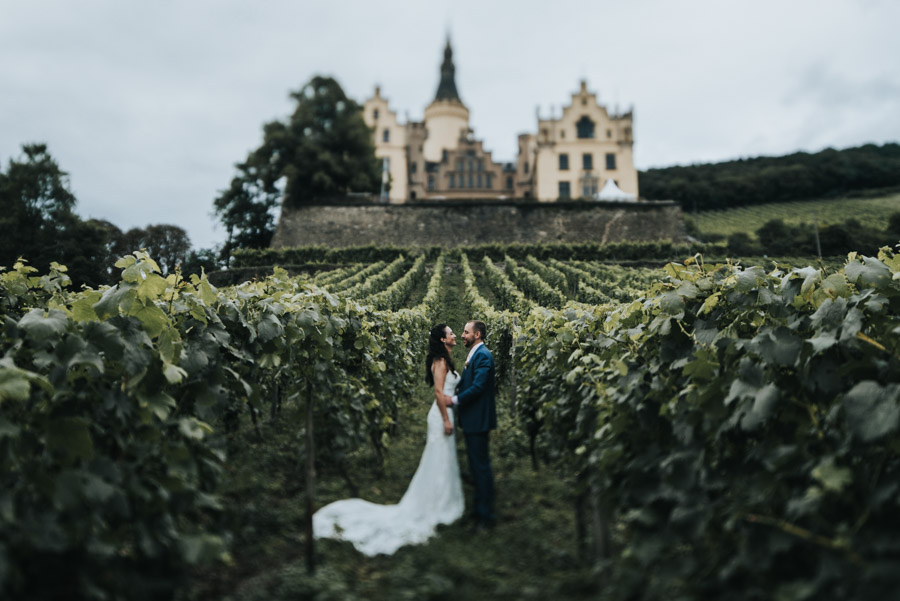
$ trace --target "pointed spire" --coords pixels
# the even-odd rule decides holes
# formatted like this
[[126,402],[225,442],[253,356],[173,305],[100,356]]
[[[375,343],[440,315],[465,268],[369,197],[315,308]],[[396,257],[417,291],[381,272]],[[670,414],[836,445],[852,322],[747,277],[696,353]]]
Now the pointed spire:
[[449,34],[444,51],[444,59],[441,68],[441,78],[436,95],[435,100],[455,100],[461,102],[455,83],[455,69],[452,59],[452,49],[450,43]]

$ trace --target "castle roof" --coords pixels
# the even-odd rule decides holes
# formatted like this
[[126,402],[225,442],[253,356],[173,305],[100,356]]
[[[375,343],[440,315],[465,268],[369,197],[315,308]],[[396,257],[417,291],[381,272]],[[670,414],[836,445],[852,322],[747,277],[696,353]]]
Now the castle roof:
[[444,51],[444,59],[441,66],[441,78],[436,95],[435,100],[454,100],[461,103],[455,83],[455,68],[452,59],[452,49],[450,43],[449,36]]

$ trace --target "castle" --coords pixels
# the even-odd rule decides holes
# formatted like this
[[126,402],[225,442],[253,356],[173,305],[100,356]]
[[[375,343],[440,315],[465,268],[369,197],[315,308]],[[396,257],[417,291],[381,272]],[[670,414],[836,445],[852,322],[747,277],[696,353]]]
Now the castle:
[[386,174],[386,200],[393,204],[422,200],[532,198],[542,201],[594,198],[610,179],[625,193],[638,197],[638,180],[633,161],[633,111],[610,115],[605,106],[599,104],[595,94],[589,92],[584,80],[559,118],[542,119],[538,115],[537,132],[518,135],[518,155],[515,163],[497,162],[469,126],[469,111],[456,89],[452,49],[448,38],[440,71],[440,81],[434,101],[425,109],[423,122],[401,123],[378,87],[363,106],[365,123],[373,130],[376,157],[382,159]]

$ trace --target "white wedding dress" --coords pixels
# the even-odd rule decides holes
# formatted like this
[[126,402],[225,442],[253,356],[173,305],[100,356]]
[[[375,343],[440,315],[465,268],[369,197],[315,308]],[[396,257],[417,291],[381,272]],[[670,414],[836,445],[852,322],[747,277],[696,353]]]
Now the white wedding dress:
[[[460,518],[464,510],[464,501],[456,452],[454,414],[449,410],[449,417],[454,426],[454,435],[445,436],[442,414],[435,401],[427,416],[427,439],[418,467],[402,499],[395,505],[380,505],[356,498],[336,501],[319,509],[313,516],[313,529],[316,538],[332,538],[351,542],[357,550],[366,555],[392,554],[403,545],[423,543],[433,534],[438,524],[449,524]],[[444,384],[444,393],[453,396],[460,376],[449,371]]]

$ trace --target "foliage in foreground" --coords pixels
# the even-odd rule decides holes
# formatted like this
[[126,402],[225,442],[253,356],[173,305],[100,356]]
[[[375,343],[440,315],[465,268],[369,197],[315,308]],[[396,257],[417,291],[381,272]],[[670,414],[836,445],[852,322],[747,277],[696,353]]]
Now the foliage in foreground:
[[617,527],[619,546],[605,565],[605,599],[864,599],[887,598],[898,591],[900,444],[900,258],[885,248],[877,258],[851,254],[844,268],[831,274],[812,268],[766,271],[729,265],[669,264],[667,281],[658,283],[642,298],[616,305],[532,311],[518,343],[519,395],[526,428],[535,435],[544,454],[572,473],[599,502],[594,524],[598,550],[607,552],[609,524]]
[[[68,598],[168,598],[185,583],[190,565],[209,560],[228,561],[228,521],[217,493],[228,443],[242,414],[255,422],[266,403],[274,419],[281,404],[292,403],[306,412],[306,424],[294,424],[313,439],[321,461],[340,464],[348,451],[370,444],[380,453],[399,404],[418,378],[419,341],[409,333],[428,329],[429,307],[379,313],[276,271],[270,278],[223,291],[216,290],[203,278],[160,277],[158,266],[142,252],[118,261],[122,280],[114,287],[70,293],[64,268],[57,266],[43,278],[21,263],[0,276],[0,594],[5,599]],[[313,460],[312,445],[298,445],[295,455]],[[313,480],[305,479],[309,506],[314,502]]]

